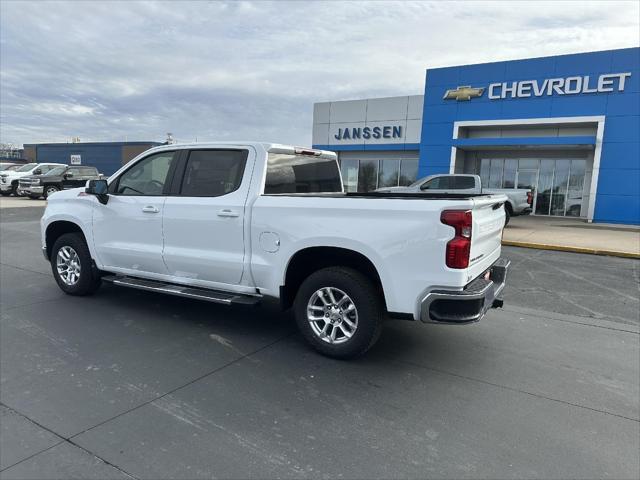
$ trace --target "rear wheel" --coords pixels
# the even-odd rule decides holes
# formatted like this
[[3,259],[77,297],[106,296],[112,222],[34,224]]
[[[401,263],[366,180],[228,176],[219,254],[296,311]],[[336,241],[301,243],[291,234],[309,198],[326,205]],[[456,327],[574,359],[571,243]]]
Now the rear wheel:
[[384,315],[383,303],[379,293],[371,281],[353,269],[341,267],[330,267],[316,271],[305,280],[298,290],[294,304],[295,317],[299,329],[306,341],[322,354],[336,358],[352,358],[362,355],[374,345],[381,332]]
[[54,277],[60,288],[67,294],[80,296],[92,294],[99,288],[101,281],[98,271],[93,266],[92,259],[90,253],[83,236],[78,233],[69,233],[61,236],[55,242],[51,252],[51,264]]
[[48,186],[47,185],[44,189],[44,197],[45,199],[50,195],[61,190],[57,187],[52,185]]

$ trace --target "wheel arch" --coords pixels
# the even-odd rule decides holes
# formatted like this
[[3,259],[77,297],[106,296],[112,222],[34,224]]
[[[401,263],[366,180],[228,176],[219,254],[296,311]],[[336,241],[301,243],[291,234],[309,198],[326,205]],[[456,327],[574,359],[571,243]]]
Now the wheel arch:
[[297,251],[290,259],[287,265],[284,277],[284,283],[280,288],[280,304],[285,309],[291,307],[301,284],[310,274],[322,268],[338,266],[352,268],[372,280],[379,292],[384,303],[385,299],[383,286],[379,272],[372,261],[362,253],[348,248],[329,246],[311,246]]
[[57,239],[61,236],[68,233],[80,233],[88,246],[88,239],[81,227],[77,223],[67,220],[57,220],[50,223],[45,230],[45,237],[46,255],[47,259],[51,259],[51,251]]
[[510,216],[513,216],[513,213],[514,211],[512,203],[510,199],[508,199],[505,203],[505,208],[508,212]]

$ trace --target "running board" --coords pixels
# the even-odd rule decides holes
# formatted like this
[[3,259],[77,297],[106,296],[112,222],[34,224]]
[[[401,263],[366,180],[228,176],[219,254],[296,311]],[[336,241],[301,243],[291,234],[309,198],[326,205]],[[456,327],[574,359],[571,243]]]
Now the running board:
[[178,296],[229,305],[255,305],[259,303],[262,297],[259,295],[245,295],[194,287],[190,287],[186,286],[139,278],[125,276],[111,275],[102,276],[102,280],[121,286]]

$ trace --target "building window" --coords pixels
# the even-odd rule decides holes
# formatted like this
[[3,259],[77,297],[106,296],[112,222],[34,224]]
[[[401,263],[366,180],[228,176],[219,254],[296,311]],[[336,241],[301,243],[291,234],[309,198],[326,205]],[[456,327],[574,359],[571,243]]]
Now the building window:
[[504,165],[503,188],[515,188],[516,173],[518,165],[518,159],[506,159]]
[[502,180],[504,161],[503,159],[491,159],[490,170],[490,174],[488,188],[502,188]]
[[566,204],[566,216],[572,216],[579,217],[581,213],[582,207],[584,182],[586,161],[581,159],[575,159],[571,161],[569,181]]
[[407,186],[415,182],[418,170],[418,159],[404,159],[391,158],[385,159],[363,158],[358,159],[350,158],[340,158],[340,166],[344,187],[346,192],[366,192],[373,191],[379,188],[383,188],[399,186]]
[[417,180],[418,166],[418,161],[410,159],[402,159],[401,162],[399,181],[399,186],[407,186],[413,183]]
[[344,186],[345,192],[357,192],[358,188],[358,175],[359,161],[354,159],[346,159],[340,161],[341,168],[342,178]]
[[396,160],[380,160],[378,183],[378,188],[389,187],[393,187],[398,186],[398,181],[400,169],[400,159]]
[[378,170],[378,160],[360,160],[358,175],[358,192],[367,192],[375,190],[377,188]]

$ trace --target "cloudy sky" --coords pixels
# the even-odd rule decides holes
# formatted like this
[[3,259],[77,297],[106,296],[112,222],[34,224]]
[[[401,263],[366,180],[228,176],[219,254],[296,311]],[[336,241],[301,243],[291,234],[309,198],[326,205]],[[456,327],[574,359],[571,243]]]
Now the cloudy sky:
[[0,0],[1,35],[0,141],[19,144],[46,141],[66,141],[77,135],[84,141],[163,140],[170,131],[178,141],[251,139],[308,145],[311,141],[312,103],[320,101],[423,93],[425,68],[636,46],[640,43],[640,2],[402,2],[138,2],[33,2]]

